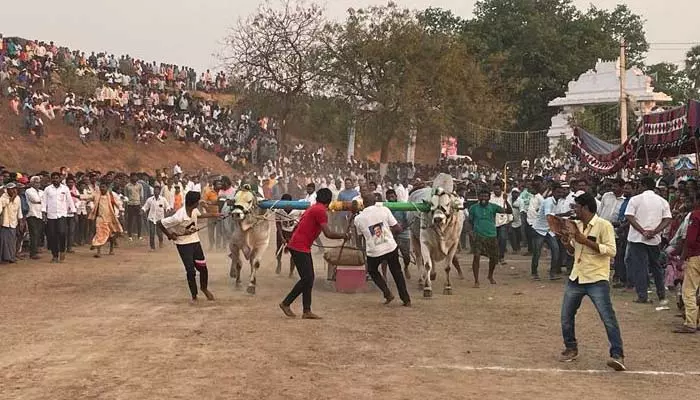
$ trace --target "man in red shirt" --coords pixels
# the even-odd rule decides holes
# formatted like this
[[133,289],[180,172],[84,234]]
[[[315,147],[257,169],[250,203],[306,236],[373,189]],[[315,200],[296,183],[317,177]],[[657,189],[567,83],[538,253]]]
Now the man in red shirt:
[[682,255],[682,259],[686,260],[686,268],[684,272],[682,291],[682,297],[685,309],[685,323],[672,331],[676,333],[696,333],[698,326],[698,312],[697,293],[700,286],[700,199],[696,198],[695,203],[695,207],[690,217],[688,226]]
[[316,194],[316,203],[307,209],[301,217],[287,245],[293,261],[296,266],[300,279],[279,306],[287,317],[293,318],[297,316],[292,312],[290,306],[298,296],[302,295],[303,310],[302,319],[321,319],[311,312],[311,295],[315,277],[311,249],[312,243],[317,239],[321,232],[330,239],[346,239],[350,235],[344,233],[340,234],[332,232],[328,225],[327,209],[332,199],[332,193],[329,189],[325,188],[319,190]]

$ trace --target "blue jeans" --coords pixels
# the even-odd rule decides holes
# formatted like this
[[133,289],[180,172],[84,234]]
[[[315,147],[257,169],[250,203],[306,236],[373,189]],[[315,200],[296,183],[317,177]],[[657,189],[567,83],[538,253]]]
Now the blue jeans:
[[562,335],[564,340],[564,344],[567,349],[577,349],[577,342],[575,334],[575,316],[579,308],[584,297],[588,296],[591,300],[599,314],[604,324],[610,346],[610,357],[624,357],[622,340],[620,330],[612,304],[610,296],[610,287],[608,281],[599,281],[594,283],[584,284],[580,284],[576,281],[567,280],[561,311],[561,317]]
[[635,242],[628,242],[625,257],[625,262],[627,269],[627,275],[628,281],[634,284],[634,286],[639,300],[648,300],[648,277],[650,271],[652,274],[659,300],[665,299],[665,287],[664,272],[661,267],[659,262],[660,250],[658,245],[654,246]]
[[556,237],[549,235],[550,234],[541,235],[537,232],[533,230],[532,232],[533,238],[533,252],[531,266],[531,273],[534,277],[538,275],[538,267],[542,248],[545,241],[548,245],[551,253],[551,261],[549,274],[551,278],[560,267],[559,256],[559,246]]

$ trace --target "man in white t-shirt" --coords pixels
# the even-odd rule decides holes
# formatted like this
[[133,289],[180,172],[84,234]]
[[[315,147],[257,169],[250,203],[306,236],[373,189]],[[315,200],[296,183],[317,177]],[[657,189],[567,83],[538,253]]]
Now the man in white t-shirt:
[[173,175],[181,175],[183,171],[180,165],[180,161],[176,162],[173,168]]
[[654,279],[658,298],[662,306],[668,303],[665,294],[665,285],[664,274],[659,262],[661,234],[671,222],[672,216],[668,202],[654,192],[656,182],[650,177],[645,177],[640,181],[645,191],[629,200],[625,213],[626,218],[630,225],[625,261],[628,275],[634,284],[638,298],[633,302],[638,303],[648,303],[648,276],[650,270]]
[[314,205],[316,202],[316,188],[315,183],[309,183],[306,187],[306,197],[302,200],[311,204],[309,205]]
[[364,208],[354,219],[354,224],[358,232],[364,236],[368,272],[374,282],[382,292],[385,298],[385,304],[389,304],[394,298],[384,279],[378,269],[382,262],[386,262],[396,283],[397,290],[404,306],[410,307],[411,302],[399,260],[398,246],[392,235],[400,233],[402,229],[388,208],[376,206],[374,193],[366,191],[362,196]]
[[174,241],[186,270],[187,279],[193,303],[197,301],[196,271],[200,272],[200,288],[208,300],[214,300],[214,296],[208,290],[208,270],[198,234],[197,222],[198,218],[216,218],[222,215],[218,213],[200,213],[198,208],[201,197],[200,192],[188,192],[185,197],[185,206],[180,208],[172,216],[164,218],[157,222],[157,226],[170,240]]

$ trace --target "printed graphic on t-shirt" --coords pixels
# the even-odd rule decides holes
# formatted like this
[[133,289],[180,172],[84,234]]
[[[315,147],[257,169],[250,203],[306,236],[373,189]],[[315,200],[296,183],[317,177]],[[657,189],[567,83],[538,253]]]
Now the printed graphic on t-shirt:
[[383,226],[383,222],[373,225],[368,228],[372,242],[376,246],[387,242],[388,238],[384,231]]

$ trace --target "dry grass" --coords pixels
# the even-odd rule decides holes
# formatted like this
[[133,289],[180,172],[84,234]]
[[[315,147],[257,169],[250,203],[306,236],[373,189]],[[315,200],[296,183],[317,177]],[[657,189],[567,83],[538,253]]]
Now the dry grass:
[[156,169],[166,167],[171,168],[175,162],[180,161],[185,171],[192,171],[206,167],[211,168],[214,172],[231,174],[232,169],[213,153],[205,150],[194,144],[183,144],[171,138],[164,144],[154,141],[148,144],[136,144],[129,137],[126,141],[116,140],[106,143],[97,141],[89,142],[87,146],[82,145],[78,137],[77,128],[71,127],[60,121],[46,121],[46,135],[39,139],[21,133],[21,118],[10,114],[6,99],[1,99],[0,104],[0,164],[13,169],[31,172],[43,170],[53,171],[64,165],[74,171],[87,169],[153,172]]

